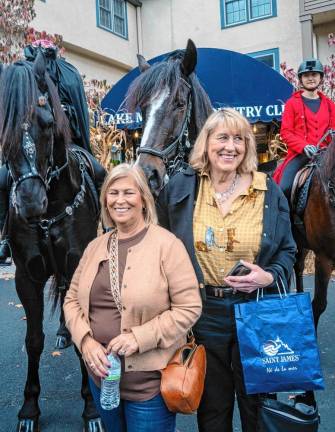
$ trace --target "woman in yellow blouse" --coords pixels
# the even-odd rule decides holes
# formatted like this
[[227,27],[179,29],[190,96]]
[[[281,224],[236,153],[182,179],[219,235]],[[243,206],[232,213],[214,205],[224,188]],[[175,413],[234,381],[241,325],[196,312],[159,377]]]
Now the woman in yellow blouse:
[[[196,142],[188,165],[174,176],[160,194],[158,206],[158,215],[161,224],[173,232],[184,242],[196,272],[203,301],[203,313],[194,330],[198,342],[205,344],[207,355],[207,371],[204,394],[198,411],[199,432],[231,432],[235,395],[236,393],[239,407],[243,432],[255,432],[257,428],[257,416],[258,396],[248,396],[245,391],[234,318],[234,305],[255,298],[257,288],[273,289],[279,276],[287,286],[294,262],[295,246],[291,233],[288,204],[284,195],[272,179],[257,171],[257,160],[255,140],[248,121],[233,109],[224,109],[212,114],[206,122]],[[250,271],[247,276],[228,276],[229,271],[240,259]]]

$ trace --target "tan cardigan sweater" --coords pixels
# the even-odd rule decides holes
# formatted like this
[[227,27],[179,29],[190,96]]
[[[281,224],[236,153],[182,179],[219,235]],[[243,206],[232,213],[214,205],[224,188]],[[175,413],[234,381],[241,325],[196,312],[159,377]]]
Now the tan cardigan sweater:
[[[172,233],[156,225],[150,225],[145,237],[136,245],[128,250],[121,292],[122,311],[121,316],[121,333],[133,332],[139,346],[139,352],[125,358],[125,371],[145,371],[158,370],[164,368],[174,353],[185,341],[185,335],[198,319],[201,312],[201,302],[198,283],[191,262],[184,246]],[[64,301],[64,309],[66,324],[78,349],[81,350],[81,343],[86,334],[92,334],[89,321],[89,305],[90,291],[101,261],[108,259],[108,241],[111,233],[106,233],[92,241],[87,247],[74,274],[71,284]]]

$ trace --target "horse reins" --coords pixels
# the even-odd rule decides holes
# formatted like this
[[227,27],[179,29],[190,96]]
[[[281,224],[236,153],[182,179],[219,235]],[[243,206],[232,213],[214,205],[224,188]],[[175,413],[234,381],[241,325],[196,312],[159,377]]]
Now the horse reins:
[[[137,150],[137,157],[141,154],[148,154],[160,158],[164,163],[167,174],[168,175],[175,170],[179,163],[179,162],[183,160],[186,152],[190,147],[191,145],[189,141],[189,134],[188,130],[192,111],[192,106],[191,93],[188,98],[187,107],[181,130],[177,138],[170,144],[166,148],[162,150],[144,147],[139,147]],[[184,82],[191,91],[191,87],[189,83],[182,78],[183,84]],[[174,154],[176,154],[175,158],[171,162],[170,157]]]

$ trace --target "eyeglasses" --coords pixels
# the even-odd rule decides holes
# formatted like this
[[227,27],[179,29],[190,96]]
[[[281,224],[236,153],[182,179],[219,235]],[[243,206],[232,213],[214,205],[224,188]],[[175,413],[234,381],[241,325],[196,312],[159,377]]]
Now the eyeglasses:
[[229,142],[230,140],[231,139],[232,139],[234,144],[240,144],[245,141],[245,138],[243,136],[239,135],[219,134],[221,135],[216,136],[215,139],[220,142],[225,143]]

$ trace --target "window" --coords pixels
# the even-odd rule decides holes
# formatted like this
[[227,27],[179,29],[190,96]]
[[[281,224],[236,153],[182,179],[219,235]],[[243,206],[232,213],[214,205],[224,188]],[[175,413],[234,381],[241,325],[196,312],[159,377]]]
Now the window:
[[279,49],[277,48],[267,50],[250,53],[248,53],[248,55],[267,65],[271,67],[279,72]]
[[127,25],[126,2],[125,0],[97,0],[97,16],[98,26],[102,28],[110,31],[122,37],[127,38],[127,31],[128,33]]
[[257,18],[265,17],[271,15],[272,0],[252,0],[250,6],[250,15],[252,19]]
[[247,14],[246,13],[246,1],[244,0],[226,0],[226,21],[228,25],[240,23],[245,22]]
[[277,15],[276,4],[276,0],[220,0],[221,10],[221,27],[225,28],[267,18],[273,17]]

